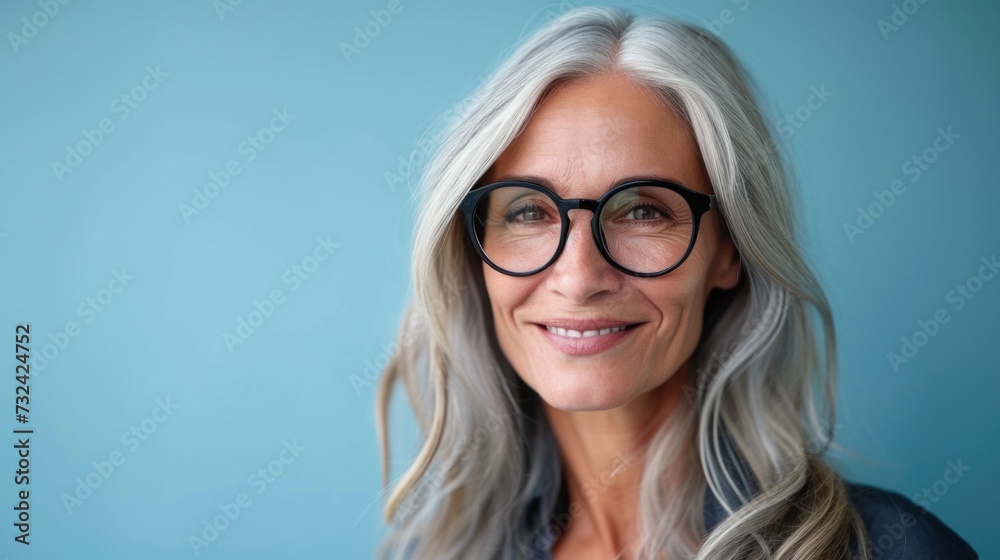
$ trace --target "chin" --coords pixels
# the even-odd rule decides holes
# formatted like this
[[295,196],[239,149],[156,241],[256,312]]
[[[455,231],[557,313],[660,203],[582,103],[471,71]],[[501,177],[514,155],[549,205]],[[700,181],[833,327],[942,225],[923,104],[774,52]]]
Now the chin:
[[580,375],[576,372],[577,379],[561,383],[554,380],[545,380],[535,384],[534,389],[549,406],[566,411],[597,411],[614,409],[627,404],[634,396],[630,388],[619,384],[610,384],[586,375]]

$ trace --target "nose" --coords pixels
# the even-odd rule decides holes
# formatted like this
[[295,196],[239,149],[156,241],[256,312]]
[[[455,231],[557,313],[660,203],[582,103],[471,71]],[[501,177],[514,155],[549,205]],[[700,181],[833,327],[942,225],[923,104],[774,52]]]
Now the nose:
[[583,303],[592,297],[601,293],[617,291],[621,286],[623,273],[614,268],[601,254],[592,233],[590,220],[594,214],[588,210],[570,210],[569,215],[569,224],[566,242],[558,258],[549,268],[546,280],[546,286],[553,291],[559,293],[574,303]]

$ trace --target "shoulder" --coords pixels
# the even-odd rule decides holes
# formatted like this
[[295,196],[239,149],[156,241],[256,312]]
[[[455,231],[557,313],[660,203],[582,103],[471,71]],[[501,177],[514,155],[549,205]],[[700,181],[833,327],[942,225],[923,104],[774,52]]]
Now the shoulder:
[[917,560],[977,560],[978,556],[971,546],[936,516],[900,494],[872,486],[845,481],[849,498],[860,516],[868,531],[873,560],[892,560],[896,559]]

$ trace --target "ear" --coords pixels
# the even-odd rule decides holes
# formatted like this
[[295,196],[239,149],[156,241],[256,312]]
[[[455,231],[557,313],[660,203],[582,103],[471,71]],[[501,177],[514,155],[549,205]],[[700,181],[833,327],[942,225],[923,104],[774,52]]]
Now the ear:
[[727,227],[723,225],[717,229],[719,242],[709,273],[708,282],[708,287],[728,290],[736,287],[739,281],[741,270],[741,258]]

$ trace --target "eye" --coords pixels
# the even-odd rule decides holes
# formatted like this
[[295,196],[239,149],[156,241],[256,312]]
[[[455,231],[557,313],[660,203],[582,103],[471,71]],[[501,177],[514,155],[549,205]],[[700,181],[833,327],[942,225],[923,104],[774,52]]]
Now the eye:
[[548,217],[545,208],[533,203],[526,203],[508,211],[505,215],[505,223],[537,223],[544,222]]
[[634,204],[623,216],[623,219],[641,221],[654,220],[658,218],[668,218],[669,214],[665,209],[655,204],[648,202]]

